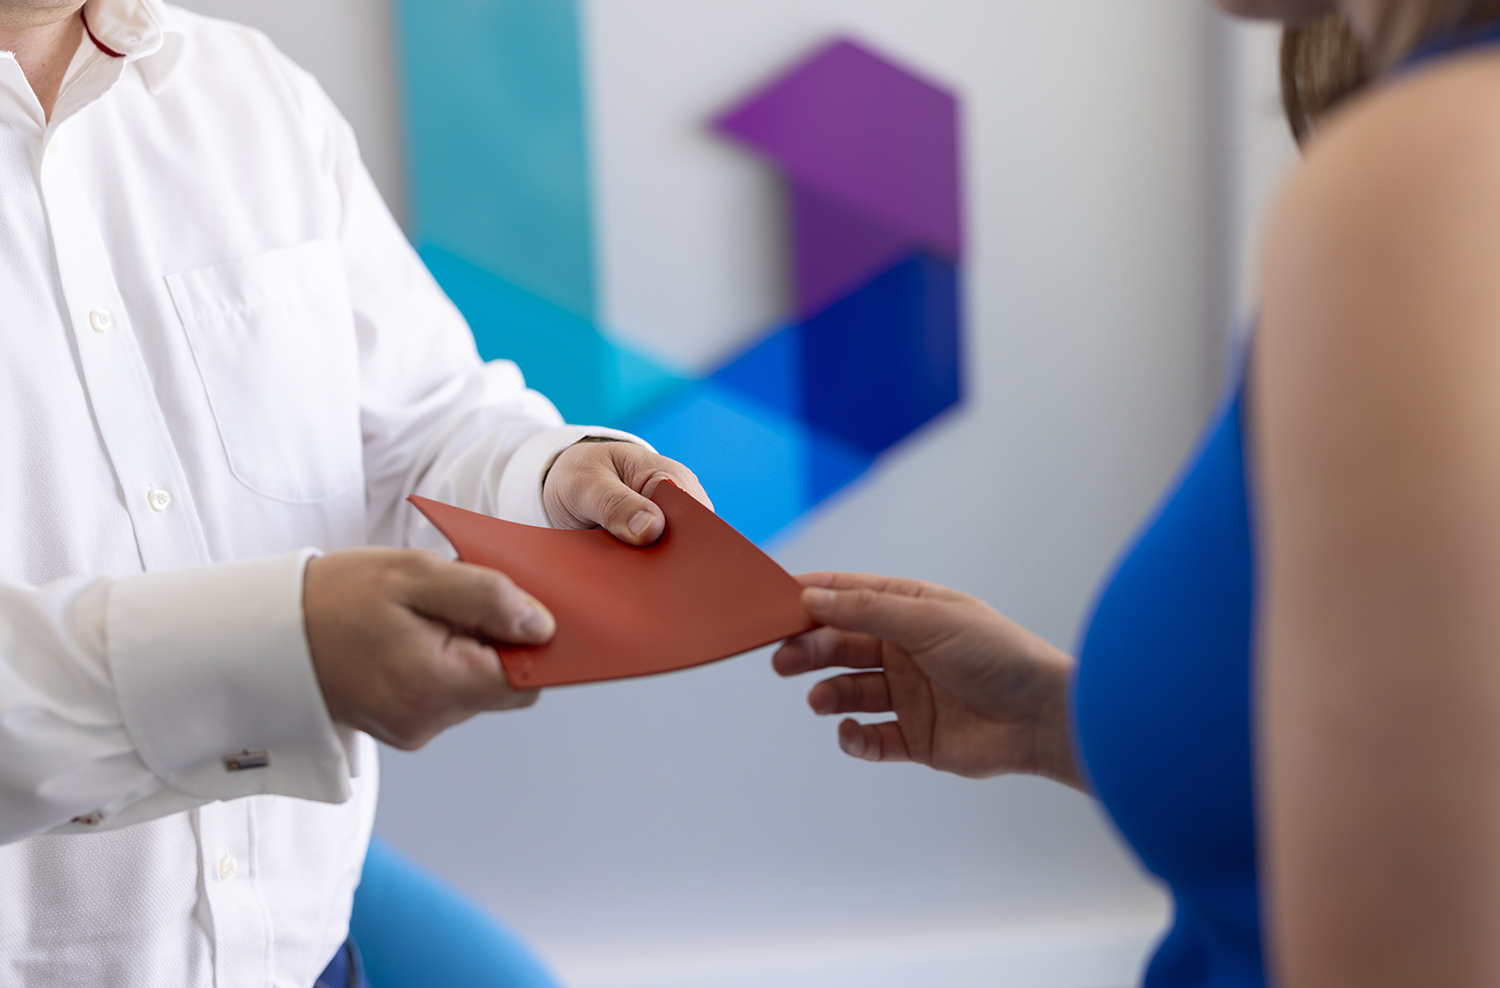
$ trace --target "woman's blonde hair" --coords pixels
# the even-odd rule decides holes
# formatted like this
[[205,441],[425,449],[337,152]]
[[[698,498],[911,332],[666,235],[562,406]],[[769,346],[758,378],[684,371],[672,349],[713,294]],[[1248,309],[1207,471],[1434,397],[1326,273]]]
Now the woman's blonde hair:
[[1285,29],[1281,52],[1282,96],[1288,120],[1299,143],[1306,139],[1322,116],[1361,88],[1379,73],[1438,35],[1500,18],[1500,0],[1384,0],[1373,31],[1368,37],[1360,37],[1343,14],[1334,14],[1312,22]]

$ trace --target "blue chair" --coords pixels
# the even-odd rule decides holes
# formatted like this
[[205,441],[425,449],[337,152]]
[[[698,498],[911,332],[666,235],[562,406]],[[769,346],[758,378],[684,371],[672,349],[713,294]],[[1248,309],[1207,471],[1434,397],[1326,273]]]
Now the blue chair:
[[561,988],[533,951],[478,905],[378,839],[372,841],[352,908],[351,933],[363,956],[365,970],[372,988]]

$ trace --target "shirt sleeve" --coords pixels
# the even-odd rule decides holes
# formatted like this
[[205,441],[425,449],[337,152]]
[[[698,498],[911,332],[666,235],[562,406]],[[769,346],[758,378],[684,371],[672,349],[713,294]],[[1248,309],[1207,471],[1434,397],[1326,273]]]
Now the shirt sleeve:
[[593,436],[640,443],[636,437],[608,428],[566,425],[551,401],[526,386],[520,367],[508,360],[481,361],[467,322],[437,284],[392,217],[361,161],[353,133],[311,76],[287,62],[341,202],[340,244],[354,311],[361,360],[362,418],[370,542],[447,551],[446,541],[405,500],[411,493],[526,524],[549,525],[541,497],[541,483],[557,454],[582,438]]
[[311,663],[302,617],[302,574],[311,550],[266,559],[118,578],[74,577],[40,588],[0,583],[0,844],[44,833],[86,832],[122,826],[214,801],[270,792],[335,803],[349,798],[351,766],[344,742],[329,718]]

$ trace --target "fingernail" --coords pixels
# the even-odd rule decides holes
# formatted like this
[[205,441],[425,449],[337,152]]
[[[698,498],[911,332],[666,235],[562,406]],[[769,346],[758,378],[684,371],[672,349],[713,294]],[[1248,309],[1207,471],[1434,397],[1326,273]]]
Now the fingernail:
[[[840,724],[838,738],[841,749],[848,755],[859,758],[864,757],[866,747],[863,732],[858,729],[858,724],[851,719],[847,719]],[[849,729],[852,724],[854,729]]]
[[554,626],[554,622],[550,615],[534,604],[526,604],[518,623],[518,627],[521,633],[529,638],[540,640],[550,637]]
[[824,588],[805,588],[802,599],[805,607],[809,609],[825,609],[831,606],[835,598],[835,593],[831,590]]
[[632,535],[638,537],[642,537],[655,521],[655,516],[649,511],[644,509],[637,512],[630,520],[627,527]]

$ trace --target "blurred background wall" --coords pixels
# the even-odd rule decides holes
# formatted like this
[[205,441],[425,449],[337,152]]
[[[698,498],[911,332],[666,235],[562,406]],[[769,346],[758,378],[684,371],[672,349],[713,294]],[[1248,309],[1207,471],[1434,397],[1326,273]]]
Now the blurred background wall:
[[[625,338],[684,359],[724,348],[776,317],[785,301],[780,186],[765,167],[706,132],[706,119],[832,35],[849,33],[954,89],[963,99],[968,240],[965,280],[966,401],[885,455],[872,472],[768,546],[787,569],[857,569],[933,579],[974,593],[1063,646],[1072,647],[1098,581],[1175,472],[1213,405],[1234,322],[1250,308],[1251,243],[1263,205],[1292,154],[1275,109],[1273,31],[1229,25],[1195,0],[583,0],[581,8],[600,318]],[[801,700],[810,682],[778,682],[758,654],[664,679],[555,691],[529,712],[477,719],[415,754],[385,753],[380,834],[484,903],[531,940],[566,981],[581,988],[772,985],[1011,985],[1106,988],[1134,983],[1167,909],[1089,799],[1033,779],[971,782],[908,766],[873,766],[848,760]],[[399,218],[408,219],[406,129],[390,12],[380,0],[186,0],[187,7],[256,25],[318,77],[355,127],[372,173]]]

